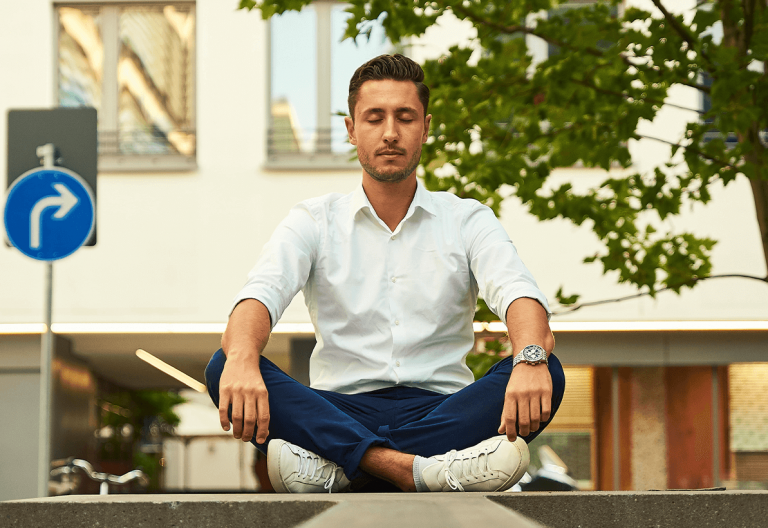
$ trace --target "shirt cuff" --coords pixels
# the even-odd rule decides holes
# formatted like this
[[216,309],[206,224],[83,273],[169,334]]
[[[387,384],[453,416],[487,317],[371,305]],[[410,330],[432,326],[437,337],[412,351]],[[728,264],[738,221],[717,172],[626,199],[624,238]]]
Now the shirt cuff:
[[241,292],[234,300],[229,314],[230,316],[239,303],[247,299],[253,299],[259,301],[267,308],[270,319],[270,331],[273,330],[280,316],[273,306],[268,300],[268,296],[265,295],[245,293]]
[[546,297],[539,290],[529,290],[518,292],[513,296],[509,298],[508,302],[505,301],[504,309],[502,312],[505,326],[506,324],[506,315],[510,305],[516,300],[520,298],[529,298],[538,302],[544,309],[547,315],[547,321],[550,321],[552,314],[549,309]]

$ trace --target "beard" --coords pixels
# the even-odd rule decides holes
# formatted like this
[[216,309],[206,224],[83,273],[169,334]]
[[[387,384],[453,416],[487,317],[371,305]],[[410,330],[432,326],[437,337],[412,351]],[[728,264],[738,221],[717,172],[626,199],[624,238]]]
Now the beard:
[[[421,147],[411,156],[407,164],[403,169],[389,169],[380,170],[373,166],[371,159],[367,152],[358,149],[358,158],[361,165],[366,172],[376,181],[386,183],[396,183],[407,179],[415,170],[419,164],[421,152]],[[379,149],[375,154],[383,152],[389,152],[395,150],[405,156],[406,150],[395,147],[394,149]]]

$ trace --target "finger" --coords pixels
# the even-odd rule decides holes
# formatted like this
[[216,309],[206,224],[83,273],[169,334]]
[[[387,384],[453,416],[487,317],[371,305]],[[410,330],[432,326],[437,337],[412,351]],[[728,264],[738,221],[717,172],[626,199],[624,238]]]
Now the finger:
[[243,427],[243,400],[242,395],[236,393],[233,398],[232,409],[232,414],[233,436],[238,439],[242,437]]
[[550,395],[546,395],[542,398],[541,403],[541,422],[546,423],[551,417],[551,392]]
[[505,405],[505,413],[503,417],[504,425],[507,437],[509,441],[514,442],[517,437],[517,401],[511,398]]
[[541,409],[541,403],[539,398],[532,398],[530,402],[530,432],[534,432],[539,430],[540,425]]
[[258,408],[256,443],[262,444],[265,442],[269,434],[270,411],[269,408],[268,393],[265,391],[258,396],[257,404]]
[[221,426],[224,431],[230,431],[230,422],[228,414],[228,411],[230,403],[230,394],[226,391],[222,391],[220,394],[219,410],[219,414],[220,422]]
[[501,419],[499,428],[497,430],[499,434],[504,434],[506,430],[506,419],[505,419],[507,407],[505,403],[502,412]]
[[530,401],[526,398],[518,402],[518,422],[517,426],[519,435],[524,437],[530,434]]
[[242,438],[243,442],[249,442],[253,436],[257,417],[256,399],[252,395],[247,397],[244,402],[244,418]]

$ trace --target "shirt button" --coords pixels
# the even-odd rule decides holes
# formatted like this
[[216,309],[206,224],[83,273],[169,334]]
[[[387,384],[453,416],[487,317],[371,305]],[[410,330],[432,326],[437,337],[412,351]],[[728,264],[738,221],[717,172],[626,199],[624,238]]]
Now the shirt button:
[[400,362],[398,361],[396,361],[396,366],[399,367],[400,367]]
[[396,320],[395,323],[397,325],[399,325],[399,320]]
[[395,240],[396,239],[396,235],[392,235],[391,238],[391,240]]
[[391,280],[394,284],[396,281],[396,277],[392,277]]

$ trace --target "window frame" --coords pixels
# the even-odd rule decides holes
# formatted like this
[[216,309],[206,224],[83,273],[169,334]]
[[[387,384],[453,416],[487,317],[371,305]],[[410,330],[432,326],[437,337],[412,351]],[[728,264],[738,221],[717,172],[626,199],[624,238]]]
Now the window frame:
[[[271,147],[274,128],[272,109],[272,82],[273,78],[272,61],[272,25],[270,20],[266,25],[266,73],[269,80],[265,87],[266,97],[266,128],[264,148],[265,160],[263,168],[270,171],[319,170],[360,171],[360,166],[352,151],[343,153],[316,149],[311,152],[272,152]],[[345,3],[334,0],[314,0],[311,7],[316,10],[316,25],[317,101],[317,130],[332,131],[332,91],[331,87],[332,79],[331,71],[333,38],[331,30],[331,9],[337,5],[345,5]]]
[[98,172],[185,172],[197,170],[197,44],[198,40],[197,7],[195,0],[79,0],[77,1],[58,1],[52,4],[53,14],[53,66],[54,70],[53,83],[53,93],[54,105],[59,106],[60,69],[59,65],[60,55],[59,41],[60,35],[59,8],[99,8],[101,19],[99,27],[101,34],[104,55],[101,108],[97,108],[99,119],[98,135],[100,147],[104,137],[109,134],[117,133],[119,121],[119,86],[117,71],[120,50],[119,33],[119,11],[121,7],[132,6],[183,5],[190,8],[195,17],[194,38],[194,46],[190,53],[190,62],[194,69],[191,82],[194,101],[191,106],[191,128],[195,137],[195,150],[192,155],[174,154],[98,154]]

